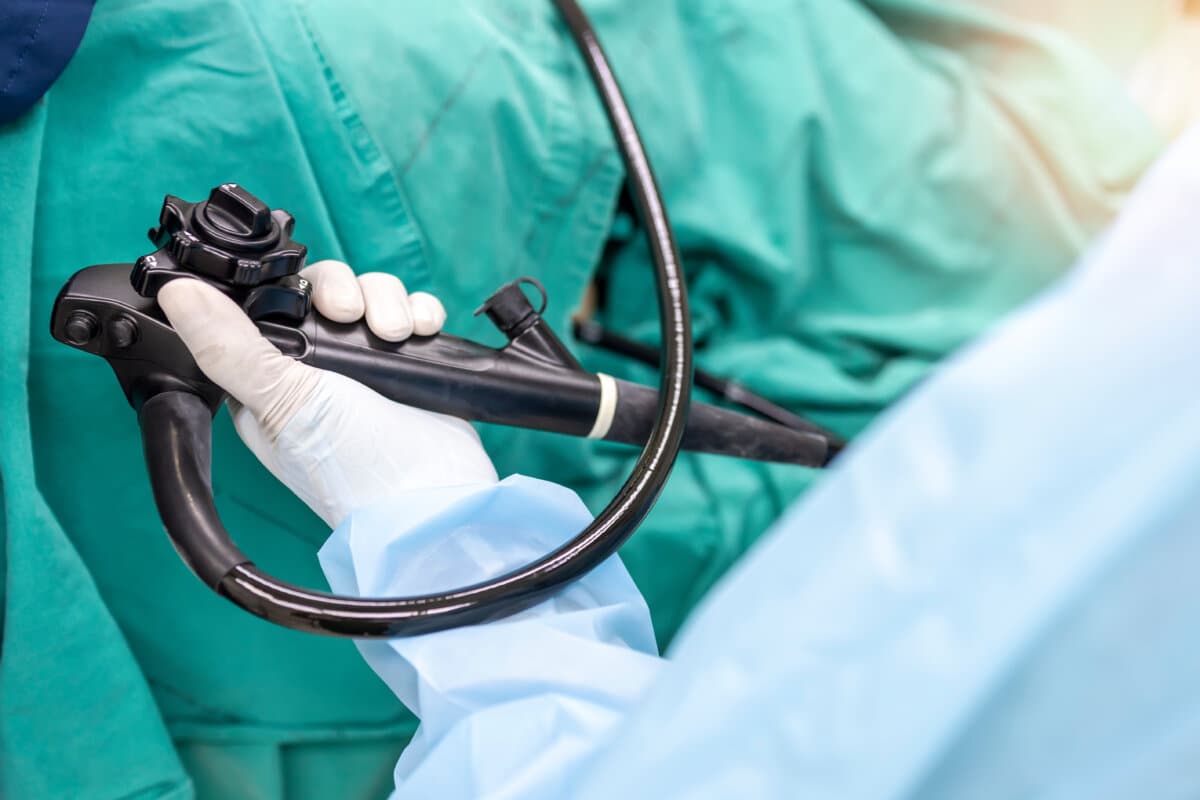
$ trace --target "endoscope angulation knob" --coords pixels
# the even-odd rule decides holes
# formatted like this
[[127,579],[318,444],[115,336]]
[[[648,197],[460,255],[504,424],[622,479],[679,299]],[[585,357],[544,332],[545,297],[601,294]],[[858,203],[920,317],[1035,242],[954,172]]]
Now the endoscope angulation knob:
[[292,216],[282,209],[273,210],[236,183],[225,183],[213,189],[207,200],[192,204],[170,194],[164,199],[158,227],[149,230],[149,237],[159,249],[138,259],[130,277],[137,293],[152,298],[167,281],[184,276],[200,278],[218,287],[242,304],[253,319],[276,315],[299,321],[310,311],[310,289],[308,282],[296,276],[306,261],[307,248],[291,239],[294,223]]

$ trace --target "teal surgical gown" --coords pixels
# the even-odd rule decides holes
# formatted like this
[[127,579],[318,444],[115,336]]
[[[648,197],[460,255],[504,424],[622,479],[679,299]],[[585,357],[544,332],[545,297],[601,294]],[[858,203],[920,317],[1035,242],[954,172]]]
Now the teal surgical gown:
[[[360,271],[385,270],[444,298],[455,334],[495,336],[467,313],[501,283],[527,273],[549,288],[551,318],[561,331],[595,271],[605,323],[648,341],[656,328],[643,243],[619,220],[620,163],[586,75],[548,3],[505,0],[400,4],[359,0],[99,0],[80,50],[41,104],[0,131],[0,500],[3,504],[3,649],[0,655],[0,796],[19,798],[369,798],[387,794],[394,759],[416,723],[360,661],[352,645],[276,629],[243,614],[193,580],[165,540],[146,485],[135,420],[104,364],[54,343],[47,334],[50,303],[69,274],[87,264],[130,261],[149,248],[144,236],[166,192],[192,199],[231,179],[292,214],[313,258],[343,258]],[[1101,59],[1077,41],[986,4],[902,0],[797,2],[596,0],[586,3],[623,81],[655,162],[679,236],[695,310],[699,361],[849,435],[924,375],[941,356],[1060,273],[1112,213],[1159,143]],[[691,606],[813,478],[802,470],[685,456],[659,506],[623,555],[649,603],[659,641],[666,644]],[[323,584],[314,554],[328,532],[241,448],[224,413],[215,428],[215,496],[244,551],[267,569],[307,585]],[[626,449],[508,430],[483,431],[500,470],[555,477],[596,508],[622,479],[634,456]],[[589,366],[636,379],[648,373],[584,351]]]

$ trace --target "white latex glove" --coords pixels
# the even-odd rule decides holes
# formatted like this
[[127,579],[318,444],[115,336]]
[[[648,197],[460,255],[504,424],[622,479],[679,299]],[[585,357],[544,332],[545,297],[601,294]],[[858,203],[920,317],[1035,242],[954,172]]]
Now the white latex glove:
[[[229,406],[238,435],[265,466],[333,528],[351,512],[413,489],[496,483],[496,472],[474,429],[463,420],[394,403],[365,386],[343,376],[310,367],[278,352],[230,298],[198,280],[178,279],[165,285],[158,294],[158,303],[206,376],[230,394]],[[374,334],[389,341],[436,333],[445,321],[445,312],[439,300],[424,292],[408,295],[398,278],[378,272],[356,277],[347,264],[325,260],[309,267],[301,274],[312,283],[315,310],[336,322],[354,322],[363,317]]]

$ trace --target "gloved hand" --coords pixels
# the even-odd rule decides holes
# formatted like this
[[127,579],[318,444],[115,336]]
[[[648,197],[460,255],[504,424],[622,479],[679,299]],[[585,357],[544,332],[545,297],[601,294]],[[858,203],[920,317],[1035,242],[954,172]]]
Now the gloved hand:
[[[158,294],[158,303],[205,375],[230,394],[229,406],[238,435],[265,466],[333,528],[351,512],[412,489],[496,483],[497,474],[475,431],[466,421],[397,404],[349,378],[310,367],[278,352],[231,299],[209,285],[193,279],[178,279],[165,285]],[[365,317],[368,327],[383,340],[400,341],[412,334],[429,335],[439,331],[447,316],[439,300],[427,293],[408,294],[399,279],[385,273],[368,273],[356,278],[349,265],[327,260],[306,268],[301,274],[312,283],[315,310],[336,322],[353,322]]]

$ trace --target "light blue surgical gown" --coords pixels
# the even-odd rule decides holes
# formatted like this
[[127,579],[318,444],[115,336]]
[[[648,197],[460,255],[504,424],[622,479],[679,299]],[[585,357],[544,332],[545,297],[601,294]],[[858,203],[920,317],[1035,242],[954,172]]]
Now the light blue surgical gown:
[[[421,731],[397,764],[397,798],[815,797],[822,798],[1195,798],[1200,789],[1200,447],[1200,140],[1197,129],[1150,174],[1118,222],[1069,278],[958,355],[880,421],[704,601],[665,660],[657,657],[646,607],[616,557],[542,606],[492,624],[360,646],[370,664],[421,718]],[[590,517],[572,493],[556,485],[515,476],[493,487],[461,487],[401,497],[350,516],[321,551],[334,590],[375,596],[465,584],[529,560],[578,531]]]

